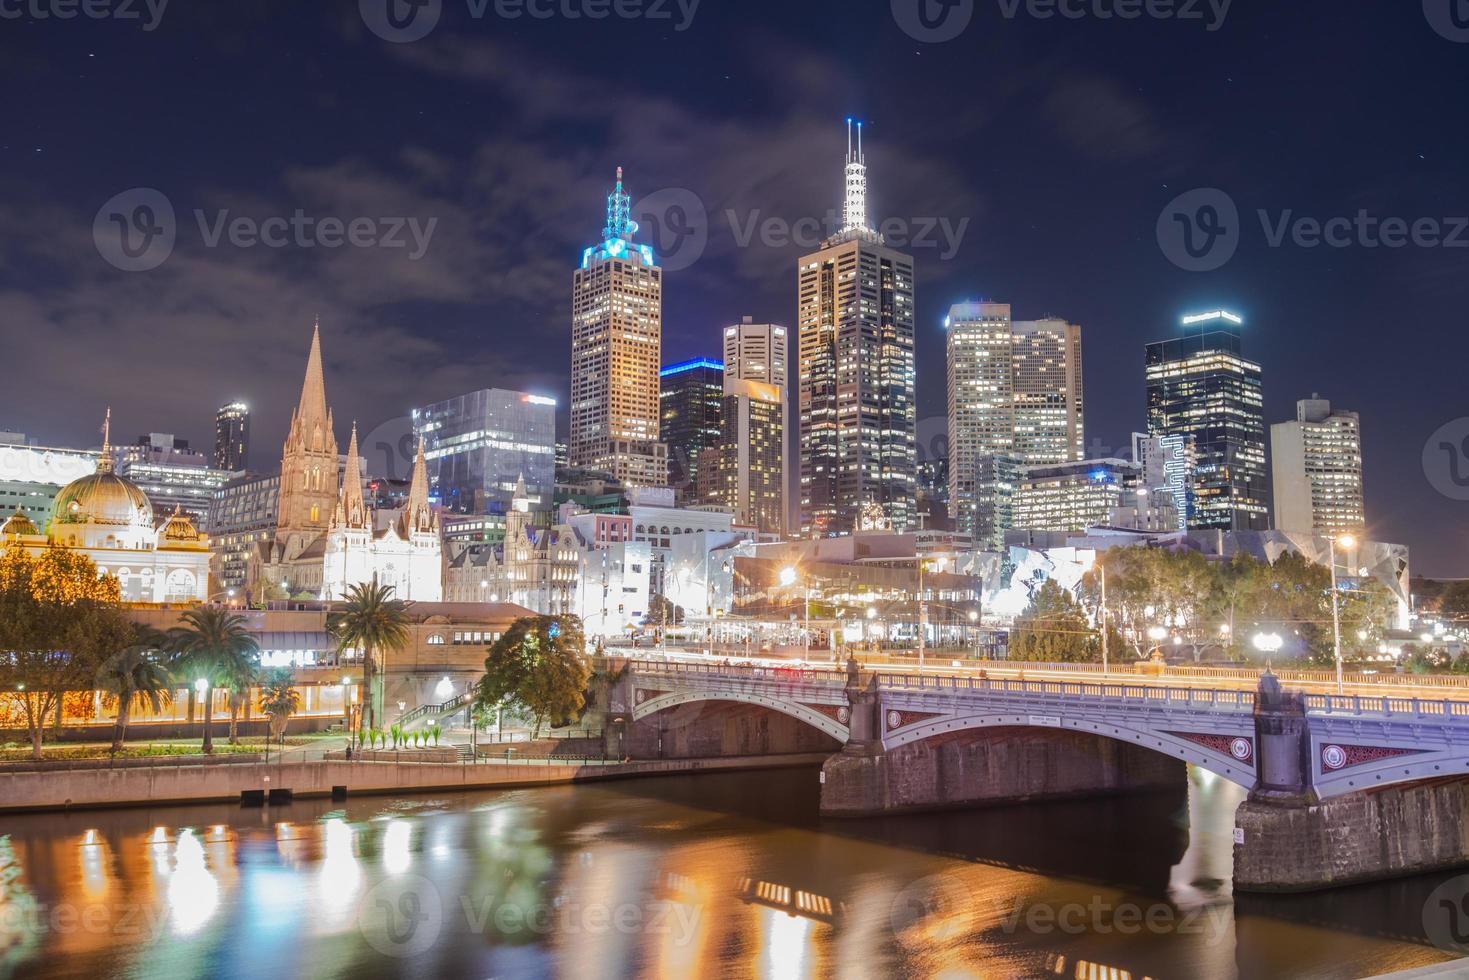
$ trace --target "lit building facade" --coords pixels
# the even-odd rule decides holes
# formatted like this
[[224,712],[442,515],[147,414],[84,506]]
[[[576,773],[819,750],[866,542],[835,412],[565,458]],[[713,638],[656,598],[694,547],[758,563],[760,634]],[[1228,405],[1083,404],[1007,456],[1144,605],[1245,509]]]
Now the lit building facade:
[[218,590],[242,590],[246,587],[250,557],[253,552],[273,538],[276,525],[280,491],[280,475],[264,476],[247,475],[229,481],[216,491],[212,500],[207,525],[212,555],[211,570]]
[[1084,397],[1081,328],[1062,319],[1048,318],[1043,320],[1014,322],[1012,354],[1014,455],[1029,465],[1057,464],[1080,460],[1084,454]]
[[523,392],[487,388],[412,411],[415,431],[424,443],[429,470],[431,494],[447,512],[466,515],[504,514],[521,482],[536,509],[549,508],[554,497],[556,400]]
[[629,486],[666,486],[668,478],[667,448],[660,440],[659,375],[661,364],[661,309],[662,269],[658,266],[651,246],[634,241],[639,225],[631,218],[631,197],[623,190],[622,169],[618,168],[616,186],[607,199],[607,220],[601,242],[584,250],[579,268],[573,273],[571,386],[569,464],[573,467],[600,470]]
[[1330,401],[1316,396],[1298,402],[1296,420],[1271,425],[1271,449],[1276,528],[1288,531],[1315,531],[1331,536],[1350,534],[1361,537],[1365,530],[1360,419],[1356,412],[1333,410]]
[[730,509],[737,524],[751,526],[764,533],[783,534],[785,529],[785,478],[787,400],[784,387],[756,381],[736,379],[726,376],[724,382],[722,443],[717,456],[718,475],[714,482],[713,501]]
[[131,446],[120,447],[116,452],[118,473],[141,486],[153,503],[156,517],[163,519],[179,508],[201,526],[206,524],[214,494],[234,475],[230,471],[210,467],[210,457],[190,450],[187,442],[176,439],[172,434],[152,433]]
[[444,585],[450,602],[513,602],[544,616],[574,612],[581,555],[574,532],[566,525],[537,526],[529,492],[523,484],[515,491],[505,516],[506,526],[502,541],[497,544],[450,542]]
[[771,385],[778,387],[783,409],[781,424],[783,432],[781,461],[783,510],[780,527],[781,533],[800,526],[799,467],[796,456],[796,411],[790,377],[789,332],[785,326],[772,323],[755,323],[753,316],[743,316],[741,322],[724,328],[724,358],[726,383],[748,381]]
[[1056,465],[1027,467],[1017,484],[1014,496],[1013,527],[1017,529],[1055,531],[1077,531],[1109,523],[1114,510],[1130,502],[1138,487],[1141,467],[1132,461],[1110,458],[1078,461]]
[[721,435],[721,416],[723,401],[724,363],[704,358],[697,358],[663,368],[660,373],[660,438],[667,448],[669,463],[669,485],[686,493],[698,484],[700,457],[704,450],[718,445]]
[[22,443],[0,444],[0,515],[10,515],[18,509],[39,528],[44,530],[51,517],[56,495],[64,485],[96,472],[98,454],[94,451],[87,451],[29,446]]
[[880,507],[893,527],[905,528],[914,523],[916,486],[914,324],[915,285],[912,258],[888,246],[867,221],[865,164],[859,123],[854,146],[849,122],[843,228],[817,251],[798,260],[799,410],[801,533],[816,537],[852,532],[864,507]]
[[1132,437],[1132,458],[1140,467],[1140,488],[1150,500],[1140,502],[1139,511],[1155,511],[1162,517],[1165,506],[1168,513],[1166,530],[1186,531],[1195,507],[1194,479],[1197,467],[1197,458],[1192,435],[1186,433],[1167,436],[1151,436],[1135,432]]
[[213,465],[215,469],[233,472],[241,472],[248,469],[248,452],[250,433],[250,412],[246,403],[235,401],[220,407],[215,416],[215,445]]
[[0,546],[18,546],[35,555],[53,546],[81,553],[95,563],[100,574],[117,578],[123,602],[137,604],[171,603],[190,605],[209,600],[209,542],[188,516],[177,511],[161,521],[155,520],[154,505],[137,484],[116,473],[110,438],[110,424],[104,424],[103,447],[92,473],[71,481],[57,492],[49,519],[39,525],[22,511],[16,510],[0,526]]
[[1190,529],[1265,530],[1269,523],[1266,483],[1266,455],[1261,366],[1242,355],[1239,328],[1244,322],[1238,315],[1222,310],[1183,318],[1183,336],[1147,345],[1145,358],[1149,436],[1192,435],[1196,454],[1194,515],[1190,518]]

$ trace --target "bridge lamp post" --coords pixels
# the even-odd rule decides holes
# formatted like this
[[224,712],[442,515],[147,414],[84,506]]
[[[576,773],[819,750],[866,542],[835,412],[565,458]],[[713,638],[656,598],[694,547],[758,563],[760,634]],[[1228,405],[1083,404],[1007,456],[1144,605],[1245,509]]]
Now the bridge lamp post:
[[[975,627],[975,639],[974,643],[975,655],[976,660],[980,659],[980,649],[981,629]],[[968,611],[968,618],[971,624],[976,624],[979,619],[979,613],[975,610]]]
[[1337,694],[1344,695],[1343,659],[1342,657],[1336,551],[1338,545],[1348,551],[1355,549],[1357,544],[1356,538],[1348,533],[1339,537],[1329,538],[1329,552],[1331,571],[1332,616],[1334,640],[1334,648]]
[[[810,657],[810,586],[808,581],[805,586],[804,592],[803,659],[809,661]],[[782,585],[789,587],[795,584],[800,576],[795,566],[787,566],[781,570],[779,580]]]

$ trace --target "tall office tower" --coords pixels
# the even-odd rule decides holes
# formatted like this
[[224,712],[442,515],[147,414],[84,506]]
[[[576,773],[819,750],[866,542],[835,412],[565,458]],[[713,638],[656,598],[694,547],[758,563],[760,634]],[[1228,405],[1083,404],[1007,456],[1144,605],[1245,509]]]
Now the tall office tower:
[[1197,457],[1193,436],[1189,434],[1151,437],[1143,433],[1132,433],[1132,460],[1140,466],[1140,491],[1151,499],[1140,502],[1139,510],[1160,511],[1166,509],[1170,516],[1168,530],[1186,531],[1196,507],[1194,482],[1197,466]]
[[858,122],[855,147],[849,120],[843,228],[814,253],[800,258],[798,271],[800,456],[801,460],[801,530],[808,536],[826,536],[851,531],[866,507],[878,504],[893,527],[902,530],[914,524],[916,479],[913,259],[887,246],[867,221],[865,161]]
[[762,532],[782,535],[786,526],[786,492],[785,461],[789,453],[784,425],[787,417],[787,389],[783,386],[725,375],[724,384],[722,438],[717,457],[718,475],[714,482],[714,499],[731,509],[736,523],[755,527]]
[[1298,402],[1296,420],[1271,425],[1271,447],[1276,528],[1288,531],[1318,531],[1331,537],[1348,533],[1361,536],[1365,527],[1360,420],[1357,412],[1333,411],[1330,402],[1316,395]]
[[957,532],[974,534],[978,544],[994,544],[1006,528],[997,525],[995,490],[1003,488],[988,460],[1013,457],[1014,447],[1013,328],[1009,304],[974,302],[953,305],[947,319],[947,390],[949,453],[948,469],[949,509]]
[[217,411],[215,421],[216,426],[214,460],[214,468],[232,472],[240,472],[247,469],[250,416],[248,406],[242,402],[232,402],[223,406]]
[[660,398],[661,440],[667,447],[669,466],[669,485],[691,495],[698,482],[701,452],[720,443],[725,365],[717,361],[699,358],[666,367],[660,373]]
[[781,529],[798,527],[800,495],[797,489],[799,474],[796,457],[795,399],[791,397],[788,352],[788,331],[782,324],[756,324],[753,317],[744,316],[741,323],[728,326],[724,329],[724,355],[726,387],[730,381],[753,381],[777,386],[783,411],[782,424],[783,437],[781,459],[782,497],[785,509],[780,525]]
[[634,241],[639,225],[631,218],[631,197],[623,190],[622,169],[618,167],[616,186],[607,199],[607,217],[601,242],[584,250],[579,269],[574,272],[570,420],[570,466],[605,471],[629,486],[665,486],[667,482],[667,451],[659,437],[659,372],[661,364],[661,272],[651,246]]
[[1014,454],[1028,465],[1054,465],[1081,460],[1084,454],[1083,395],[1081,328],[1058,318],[1013,322],[1012,364],[1014,401]]
[[1193,435],[1197,461],[1195,472],[1195,512],[1189,527],[1234,530],[1266,530],[1269,522],[1266,494],[1266,458],[1261,366],[1242,357],[1238,328],[1244,322],[1237,314],[1222,310],[1184,317],[1182,337],[1147,344],[1145,362],[1148,404],[1149,436]]
[[456,514],[505,514],[519,485],[536,510],[549,509],[554,495],[556,400],[547,397],[503,389],[483,389],[412,411],[416,435],[424,441],[429,481],[441,506]]

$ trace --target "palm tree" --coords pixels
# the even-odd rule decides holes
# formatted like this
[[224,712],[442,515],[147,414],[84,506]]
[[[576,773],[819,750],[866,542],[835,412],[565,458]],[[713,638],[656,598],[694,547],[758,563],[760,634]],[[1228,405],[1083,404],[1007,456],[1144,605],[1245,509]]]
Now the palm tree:
[[118,711],[111,751],[115,753],[122,749],[133,704],[146,704],[157,714],[172,698],[173,681],[161,654],[166,645],[166,637],[158,631],[147,627],[138,627],[136,643],[106,658],[98,672],[98,685],[100,689],[115,696],[118,702]]
[[227,684],[232,677],[259,670],[259,646],[247,631],[245,618],[219,607],[197,606],[181,615],[181,625],[170,631],[170,642],[177,655],[175,671],[186,682],[193,678],[203,698],[204,708],[203,753],[212,754],[213,746],[211,726],[213,701],[211,688]]
[[374,582],[350,585],[342,609],[331,615],[328,628],[338,640],[338,654],[349,648],[361,649],[363,660],[364,684],[366,697],[361,724],[363,729],[371,730],[380,723],[382,691],[376,659],[378,652],[399,649],[409,643],[409,619],[406,603],[392,598],[394,589]]
[[293,675],[289,668],[277,668],[268,672],[261,678],[260,707],[270,719],[271,736],[278,737],[284,733],[289,718],[299,709],[301,698],[299,691],[295,688]]
[[228,741],[232,745],[238,744],[237,728],[241,708],[248,708],[248,701],[250,690],[259,680],[258,658],[236,662],[230,665],[222,680],[222,686],[228,690],[230,714]]

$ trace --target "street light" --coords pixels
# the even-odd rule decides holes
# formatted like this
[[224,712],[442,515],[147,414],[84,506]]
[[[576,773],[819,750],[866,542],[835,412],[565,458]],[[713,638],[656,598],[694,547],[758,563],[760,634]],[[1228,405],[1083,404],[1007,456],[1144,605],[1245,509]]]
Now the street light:
[[[808,581],[805,588],[804,594],[803,659],[809,661],[810,657],[810,586]],[[795,566],[787,566],[780,571],[779,578],[780,584],[787,587],[794,585],[798,580],[799,574]]]
[[[980,659],[980,646],[982,630],[976,628],[975,635],[975,660]],[[971,624],[977,623],[980,617],[977,611],[971,609],[968,613],[968,618]]]
[[1262,653],[1276,653],[1283,645],[1283,639],[1279,634],[1271,633],[1258,633],[1252,639],[1253,646]]
[[1339,537],[1329,538],[1329,554],[1331,569],[1332,612],[1336,677],[1338,695],[1342,695],[1344,691],[1343,664],[1341,644],[1336,551],[1338,545],[1349,552],[1357,547],[1357,540],[1353,535],[1344,534]]

